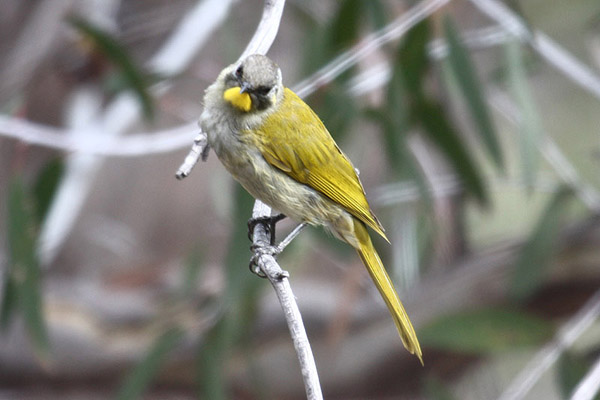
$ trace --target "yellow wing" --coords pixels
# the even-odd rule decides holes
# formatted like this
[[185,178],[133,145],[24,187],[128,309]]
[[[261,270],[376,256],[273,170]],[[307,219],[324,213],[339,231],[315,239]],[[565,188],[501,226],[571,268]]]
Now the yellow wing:
[[[297,181],[307,185],[339,204],[348,212],[372,228],[387,240],[382,226],[370,209],[361,183],[351,162],[339,148],[319,118],[308,105],[289,89],[285,88],[284,99],[278,111],[267,117],[261,129],[255,131],[258,145],[265,160]],[[265,132],[277,132],[266,136]]]

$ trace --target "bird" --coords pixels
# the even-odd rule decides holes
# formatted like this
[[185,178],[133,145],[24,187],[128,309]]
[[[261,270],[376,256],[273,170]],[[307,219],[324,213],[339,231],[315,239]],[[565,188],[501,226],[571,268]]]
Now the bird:
[[356,250],[388,308],[392,316],[404,346],[411,353],[416,355],[423,365],[422,353],[416,333],[370,237],[368,227],[388,241],[382,225],[371,209],[356,169],[334,140],[317,114],[298,96],[283,84],[281,68],[268,57],[260,54],[253,54],[223,69],[215,81],[205,91],[199,125],[206,134],[208,143],[227,170],[252,196],[297,222],[323,227]]

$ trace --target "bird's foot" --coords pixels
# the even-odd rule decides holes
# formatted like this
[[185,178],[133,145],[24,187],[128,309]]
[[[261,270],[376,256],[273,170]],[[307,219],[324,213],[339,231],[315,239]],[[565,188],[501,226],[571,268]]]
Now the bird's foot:
[[[262,278],[267,278],[266,274],[261,270],[258,264],[259,258],[264,255],[270,255],[276,257],[282,250],[281,246],[266,245],[268,246],[260,245],[252,245],[250,248],[253,253],[253,255],[250,260],[249,267],[250,271],[256,275]],[[282,271],[274,278],[279,279],[290,277],[288,271]]]
[[253,242],[253,237],[254,229],[257,224],[264,224],[268,233],[270,234],[270,244],[274,246],[275,240],[275,231],[276,223],[285,218],[286,216],[282,214],[272,216],[249,219],[247,224],[248,226],[248,236],[249,240]]

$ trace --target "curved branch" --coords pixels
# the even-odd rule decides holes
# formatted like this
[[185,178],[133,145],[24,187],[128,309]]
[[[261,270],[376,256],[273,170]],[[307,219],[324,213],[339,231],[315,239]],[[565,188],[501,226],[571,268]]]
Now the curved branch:
[[[195,124],[187,124],[164,130],[159,133],[139,133],[122,137],[118,137],[95,134],[97,132],[82,132],[78,130],[77,134],[71,129],[55,128],[15,117],[0,115],[0,135],[5,137],[12,138],[28,143],[69,152],[75,152],[101,156],[122,157],[129,157],[163,153],[179,150],[188,145],[191,138],[191,132],[197,129]],[[85,136],[85,140],[80,139]]]

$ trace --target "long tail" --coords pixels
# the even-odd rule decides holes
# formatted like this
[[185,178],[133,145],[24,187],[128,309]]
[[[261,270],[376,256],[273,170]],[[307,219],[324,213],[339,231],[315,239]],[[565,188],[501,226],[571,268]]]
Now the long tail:
[[360,246],[357,251],[363,263],[367,269],[376,286],[384,300],[393,318],[405,348],[411,353],[416,355],[423,365],[422,352],[415,331],[387,273],[382,262],[373,245],[365,225],[361,222],[355,219],[354,224],[355,234]]

